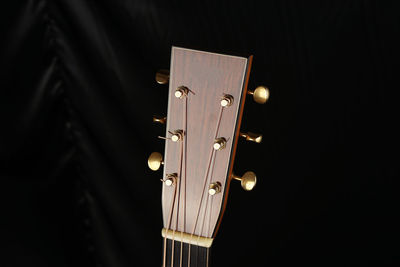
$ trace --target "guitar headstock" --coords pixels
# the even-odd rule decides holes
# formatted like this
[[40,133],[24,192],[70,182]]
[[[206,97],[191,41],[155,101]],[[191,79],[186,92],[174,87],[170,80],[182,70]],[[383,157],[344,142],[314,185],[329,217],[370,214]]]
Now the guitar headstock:
[[254,172],[247,172],[241,177],[233,175],[233,164],[235,156],[238,138],[242,135],[247,141],[261,142],[262,135],[240,132],[240,127],[246,95],[251,93],[257,103],[265,103],[270,93],[266,87],[258,87],[254,92],[247,92],[247,87],[252,60],[252,55],[248,58],[211,53],[181,48],[173,47],[172,51],[170,72],[164,71],[157,73],[156,81],[162,84],[169,82],[168,117],[154,117],[154,121],[166,124],[165,144],[165,159],[158,153],[152,153],[148,161],[150,169],[157,170],[163,164],[162,206],[164,227],[163,235],[168,237],[172,233],[186,242],[190,243],[194,235],[198,241],[204,240],[203,246],[210,246],[219,226],[226,204],[231,179],[241,180],[242,186],[245,190],[250,190],[256,185],[256,178]]

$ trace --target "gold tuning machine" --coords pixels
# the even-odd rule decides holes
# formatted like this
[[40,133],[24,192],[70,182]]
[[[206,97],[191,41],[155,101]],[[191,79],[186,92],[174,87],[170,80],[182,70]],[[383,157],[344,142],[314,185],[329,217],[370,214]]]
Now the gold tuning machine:
[[165,124],[167,119],[167,117],[163,116],[158,116],[154,115],[153,118],[153,122],[156,123]]
[[162,164],[164,164],[162,155],[158,152],[154,152],[152,153],[151,153],[148,159],[148,166],[151,170],[156,171],[159,169]]
[[249,141],[257,143],[261,143],[262,139],[262,134],[259,134],[250,132],[244,133],[240,132],[239,135],[244,138],[247,140],[245,141]]
[[247,92],[249,95],[253,95],[253,98],[256,103],[260,104],[264,104],[269,99],[270,93],[269,89],[265,86],[258,86],[255,90],[251,91],[250,90]]
[[245,173],[241,176],[241,177],[234,174],[232,174],[232,177],[233,179],[241,181],[241,185],[244,190],[249,191],[250,191],[255,187],[257,179],[256,178],[256,174],[254,173],[255,172],[249,171]]
[[170,78],[169,71],[170,70],[164,69],[160,69],[160,70],[156,72],[156,74],[155,79],[158,84],[167,84],[169,81],[169,76]]

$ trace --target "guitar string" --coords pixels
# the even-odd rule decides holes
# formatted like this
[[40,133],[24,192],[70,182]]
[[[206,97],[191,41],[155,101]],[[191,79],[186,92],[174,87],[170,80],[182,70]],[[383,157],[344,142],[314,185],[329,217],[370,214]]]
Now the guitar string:
[[[210,195],[208,195],[205,206],[203,220],[200,232],[201,233],[203,232],[204,226],[206,219],[207,214],[206,214],[208,207],[209,199],[211,198],[212,201],[213,197]],[[215,165],[215,163],[216,153],[214,153],[212,161],[212,165],[209,177],[209,183],[207,184],[211,183],[211,178],[213,177],[213,173]],[[210,236],[210,225],[211,215],[212,203],[210,203],[209,214],[208,227],[207,236]],[[209,248],[207,248],[207,266],[208,264],[208,256]],[[200,238],[200,235],[198,237],[197,244],[197,246]],[[218,133],[217,134],[218,136]]]
[[175,239],[175,232],[176,232],[178,228],[179,218],[180,202],[181,188],[182,174],[181,176],[182,170],[183,148],[183,144],[181,141],[180,146],[180,168],[178,176],[178,179],[176,187],[177,189],[177,193],[175,196],[176,200],[177,198],[176,213],[175,228],[173,229],[172,240],[171,263],[171,267],[175,266],[174,265]]
[[[209,198],[211,199],[210,202],[209,215],[208,219],[209,217],[208,224],[208,231],[207,229],[208,236],[211,236],[210,228],[211,226],[211,217],[213,205],[212,206],[213,202],[213,198],[214,200],[213,196],[210,195]],[[209,263],[209,249],[211,248],[207,248],[207,258],[206,263],[207,261],[207,267],[208,267]],[[215,165],[215,161],[214,159],[214,163]],[[214,169],[214,166],[213,167]]]
[[[204,212],[202,219],[203,218],[201,226],[200,233],[202,233],[204,228],[204,224],[207,211],[209,198],[208,196],[206,199],[205,207]],[[216,153],[213,154],[212,165],[211,172],[209,176],[207,177],[207,181],[211,179],[213,171],[213,169],[215,162],[215,157]],[[200,235],[198,235],[196,243],[198,247],[199,245]],[[196,250],[196,256],[198,256],[198,250]],[[206,183],[209,184],[209,183],[210,182]],[[208,178],[209,177],[211,178]]]
[[[171,206],[169,214],[169,217],[167,225],[166,232],[164,239],[164,243],[163,260],[163,267],[166,267],[166,255],[167,241],[168,231],[170,230],[172,221],[173,213],[173,211],[175,207],[175,203],[177,192],[177,186],[175,186],[174,189],[174,195],[171,201]],[[171,259],[173,263],[174,246],[174,242],[175,230],[173,231],[172,248]],[[181,156],[180,160],[181,164],[182,165],[182,144],[181,145]],[[186,109],[185,114],[187,110],[187,102],[186,104]],[[180,182],[181,179],[178,178]],[[181,165],[181,170],[182,168],[183,167]],[[186,204],[185,202],[185,206],[186,208]]]
[[176,210],[176,214],[175,227],[173,230],[172,239],[172,243],[171,262],[171,267],[175,266],[174,265],[175,245],[175,234],[178,228],[179,220],[180,201],[182,176],[182,169],[183,149],[183,144],[181,141],[180,146],[180,165],[178,179],[176,187],[177,187],[176,202],[177,200]]
[[[182,267],[183,257],[183,233],[186,232],[186,180],[186,172],[187,156],[186,152],[187,148],[187,116],[188,108],[187,110],[188,102],[188,98],[189,97],[185,98],[185,112],[183,113],[184,119],[183,118],[184,125],[183,127],[185,135],[184,142],[184,147],[183,152],[184,156],[182,154],[182,160],[183,158],[184,157],[184,173],[182,176],[181,180],[182,180],[184,184],[183,203],[183,214],[183,228],[181,232],[180,251],[180,267]],[[182,172],[182,161],[181,163],[181,174]],[[179,208],[179,203],[178,206]]]
[[[184,158],[184,178],[185,176],[184,185],[184,189],[185,187],[184,194],[184,214],[183,219],[184,217],[183,229],[186,234],[186,203],[187,181],[187,176],[186,178],[187,170],[187,138],[185,139]],[[187,133],[187,128],[188,108],[188,99],[185,103],[185,111],[186,109],[185,116],[185,123],[184,128]],[[181,256],[182,258],[183,251],[183,247],[182,249],[183,244],[182,243],[184,242],[181,242]],[[182,263],[183,259],[181,258],[181,266],[179,267],[182,267]],[[183,232],[181,238],[183,241]]]
[[171,206],[170,210],[169,215],[167,226],[164,239],[164,243],[163,260],[163,267],[166,267],[166,256],[167,240],[168,232],[170,228],[171,224],[172,216],[173,209],[175,204],[176,188],[175,186],[174,189],[174,195],[172,199],[171,200]]
[[[187,142],[187,131],[186,127],[187,127],[186,123],[187,113],[187,100],[188,96],[184,98],[184,102],[183,123],[183,127],[184,131],[183,136],[183,140],[180,144],[180,160],[179,174],[178,176],[179,182],[177,185],[178,189],[176,190],[178,191],[176,196],[177,200],[176,218],[175,225],[175,229],[173,230],[172,241],[171,265],[171,267],[175,266],[174,265],[174,261],[175,237],[175,232],[178,230],[179,222],[180,204],[182,196],[181,191],[182,184],[182,180],[185,179],[185,184],[186,182],[186,177],[182,175],[183,164],[184,146]],[[185,232],[185,228],[181,231],[180,252],[180,257],[179,261],[180,263],[180,267],[182,266],[182,242],[183,232]],[[186,206],[186,202],[184,205]],[[185,164],[186,166],[186,161]],[[186,187],[185,190],[186,192]]]
[[[214,151],[213,147],[211,147],[211,151],[209,159],[208,167],[207,168],[205,177],[204,182],[202,194],[201,196],[199,205],[195,222],[193,229],[191,233],[191,238],[189,239],[192,239],[196,228],[203,199],[206,186],[207,185],[208,175],[210,168],[212,157],[214,153]],[[220,124],[223,112],[223,107],[221,106],[220,112],[215,131],[214,139],[214,141],[217,136],[219,129]],[[188,257],[188,262],[189,267],[190,267],[190,257],[191,249],[191,245],[189,242]]]
[[[210,164],[213,157],[214,151],[214,149],[212,149],[210,154],[210,159],[206,173],[206,179],[204,179],[205,182],[203,187],[203,191],[201,196],[196,218],[193,230],[192,229],[190,240],[192,240],[196,227],[198,220],[199,214],[201,210],[202,201],[204,196],[204,189],[207,183],[208,173],[210,168]],[[190,267],[191,246],[191,245],[189,242],[188,257],[189,267]],[[201,234],[200,232],[199,236]],[[198,250],[195,251],[198,252]]]
[[[213,197],[210,195],[209,197],[211,198],[210,203],[209,215],[208,226],[208,230],[207,232],[209,237],[211,235],[210,230],[211,222],[212,206],[213,208],[212,202],[213,204]],[[209,248],[207,248],[207,267],[209,266]]]
[[[204,224],[206,220],[207,214],[208,205],[211,195],[208,195],[207,199],[206,200],[206,206],[204,210],[203,222],[202,222],[201,226],[200,233],[202,233],[204,228]],[[209,178],[209,182],[206,184],[210,184],[211,182],[211,178],[213,177],[215,162],[215,158],[217,154],[218,153],[214,153],[212,161],[212,164],[210,173]],[[200,234],[197,239],[197,245],[199,245],[200,238]],[[211,216],[211,214],[208,215]],[[210,209],[211,211],[211,206]],[[209,232],[208,230],[207,233]],[[208,251],[208,248],[207,249]]]

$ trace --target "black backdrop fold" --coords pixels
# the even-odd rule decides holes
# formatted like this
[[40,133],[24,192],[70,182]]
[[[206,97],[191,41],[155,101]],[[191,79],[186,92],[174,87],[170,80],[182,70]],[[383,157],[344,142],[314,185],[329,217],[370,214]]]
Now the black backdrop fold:
[[254,192],[244,193],[238,184],[232,186],[226,213],[212,251],[212,266],[397,266],[399,262],[398,249],[398,194],[394,182],[399,176],[398,106],[399,40],[399,1],[281,1],[151,1],[27,0],[18,2],[8,1],[1,4],[0,110],[1,240],[0,266],[161,266],[161,199],[160,174],[147,170],[146,157],[153,151],[163,151],[163,141],[155,137],[164,133],[164,127],[152,125],[151,115],[167,113],[167,88],[154,82],[154,74],[158,68],[169,68],[171,45],[237,55],[255,55],[249,86],[265,84],[271,88],[271,99],[264,107],[247,101],[242,128],[265,134],[261,145],[239,142],[235,172],[254,170],[260,179]]

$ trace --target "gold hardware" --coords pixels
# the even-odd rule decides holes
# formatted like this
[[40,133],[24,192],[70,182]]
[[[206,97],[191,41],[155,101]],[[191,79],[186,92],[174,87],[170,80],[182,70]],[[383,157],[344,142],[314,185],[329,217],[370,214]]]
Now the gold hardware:
[[184,132],[183,134],[183,130],[177,130],[173,132],[170,133],[172,134],[171,139],[174,143],[175,142],[182,140]]
[[209,195],[211,195],[212,196],[221,192],[221,186],[220,182],[214,182],[209,185]]
[[177,179],[177,174],[175,173],[171,173],[173,174],[167,174],[165,179],[163,180],[162,180],[165,184],[167,186],[171,186],[175,184]]
[[212,246],[213,240],[212,238],[205,237],[192,234],[185,233],[175,230],[168,229],[163,228],[162,231],[162,237],[181,242],[185,242],[185,243],[194,245],[208,248]]
[[221,99],[220,103],[222,107],[226,107],[232,105],[234,99],[233,96],[225,94]]
[[166,122],[167,117],[162,116],[158,116],[154,115],[153,118],[153,122],[163,124],[167,123]]
[[151,153],[148,159],[148,165],[151,170],[156,171],[159,169],[162,164],[164,164],[162,155],[158,152],[154,152],[152,153]]
[[268,88],[264,86],[258,86],[254,91],[250,91],[246,92],[250,95],[253,95],[253,98],[256,103],[262,104],[267,103],[265,102],[269,99],[270,93],[270,92]]
[[183,86],[179,86],[176,90],[174,94],[176,98],[182,99],[183,98],[187,96],[189,91],[189,89],[187,87]]
[[240,177],[234,174],[232,174],[232,177],[233,179],[241,181],[241,185],[244,190],[249,191],[250,191],[255,187],[257,179],[256,180],[256,175],[254,172],[250,171],[249,171],[245,173],[244,173],[242,177]]
[[169,81],[169,70],[163,69],[159,69],[161,70],[157,71],[155,78],[156,82],[160,84],[167,84]]
[[222,137],[220,138],[215,139],[213,146],[214,150],[223,150],[221,149],[225,148],[226,144],[226,139]]
[[259,134],[250,132],[244,133],[240,132],[239,135],[244,138],[247,140],[245,141],[250,141],[258,143],[261,143],[262,139],[262,134]]

